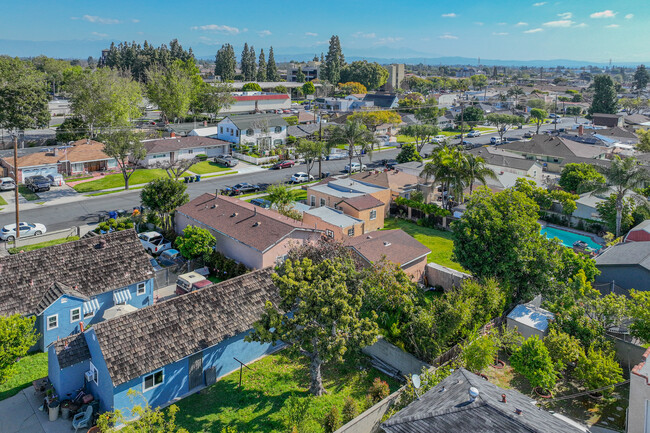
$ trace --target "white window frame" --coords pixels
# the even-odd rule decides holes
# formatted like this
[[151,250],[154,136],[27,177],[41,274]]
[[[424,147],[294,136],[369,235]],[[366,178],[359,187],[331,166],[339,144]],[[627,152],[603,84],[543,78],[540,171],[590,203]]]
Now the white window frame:
[[[80,321],[82,316],[80,307],[76,307],[78,308],[71,309],[70,312],[70,323],[74,323]],[[74,312],[77,312],[77,317],[79,317],[75,320],[73,317]]]
[[377,217],[377,211],[373,209],[372,211],[371,209],[369,216],[370,220],[375,220]]
[[352,228],[348,229],[347,233],[349,237],[353,237],[355,234],[355,230],[353,226]]
[[326,202],[325,198],[322,198],[321,196],[319,203],[320,203],[320,207],[325,206],[326,206]]
[[136,296],[140,296],[146,294],[146,283],[144,282],[142,282],[137,284]]
[[98,386],[99,386],[98,381],[98,371],[97,369],[92,362],[93,361],[89,361],[90,365],[89,369],[90,369],[91,372],[93,372],[93,378],[92,382],[93,382]]
[[334,232],[332,230],[326,229],[326,234],[328,238],[334,238]]
[[[57,329],[58,327],[59,322],[58,319],[58,314],[53,314],[55,315],[47,316],[46,321],[46,328],[49,332],[49,330]],[[50,319],[54,317],[56,322],[54,326],[51,326],[50,323]]]
[[316,206],[316,197],[313,195],[311,195],[310,198],[310,204],[312,207]]
[[[142,382],[142,386],[143,392],[145,392],[155,388],[159,386],[164,383],[165,378],[164,369],[160,369],[144,376],[143,377]],[[151,376],[152,378],[152,384],[154,384],[150,387],[146,387],[146,379]],[[162,373],[162,380],[158,383],[156,383],[155,378],[158,373]]]

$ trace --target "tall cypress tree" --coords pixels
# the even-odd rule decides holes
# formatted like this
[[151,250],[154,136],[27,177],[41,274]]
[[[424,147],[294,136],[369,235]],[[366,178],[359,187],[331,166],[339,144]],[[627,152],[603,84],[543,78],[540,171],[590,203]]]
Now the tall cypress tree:
[[267,69],[266,62],[263,49],[261,49],[260,52],[258,64],[257,77],[257,81],[259,82],[263,82],[267,81]]
[[251,81],[255,81],[257,77],[257,72],[256,57],[255,50],[253,46],[251,46],[249,52],[248,66],[249,78],[246,78]]
[[306,77],[302,70],[301,66],[299,66],[296,75],[296,81],[302,83],[304,83],[306,79]]
[[268,59],[267,68],[267,80],[274,82],[279,81],[280,78],[278,72],[277,66],[275,62],[274,56],[273,47],[270,47],[269,55]]
[[244,46],[244,48],[241,54],[241,58],[240,62],[241,68],[241,73],[244,77],[244,80],[247,80],[250,75],[249,72],[249,48],[247,42],[246,42]]
[[345,60],[342,51],[339,38],[337,35],[333,35],[330,39],[328,52],[325,59],[325,78],[331,83],[335,85],[339,83],[341,70],[345,64]]
[[222,81],[234,80],[236,65],[236,59],[233,47],[229,44],[224,44],[218,51],[216,55],[215,66],[215,75],[220,76]]
[[593,115],[594,113],[615,114],[617,107],[617,95],[614,83],[612,79],[609,75],[597,75],[594,79],[594,94],[591,106],[588,111],[589,115]]

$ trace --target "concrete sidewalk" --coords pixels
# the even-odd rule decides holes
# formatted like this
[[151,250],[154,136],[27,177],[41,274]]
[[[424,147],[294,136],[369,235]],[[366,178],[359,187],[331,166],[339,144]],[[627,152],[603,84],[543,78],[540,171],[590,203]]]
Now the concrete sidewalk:
[[[65,420],[60,417],[55,421],[49,421],[48,413],[38,410],[43,402],[42,397],[35,394],[31,387],[21,391],[16,395],[0,402],[0,430],[4,433],[71,433],[72,429],[71,419]],[[85,432],[87,429],[78,430]]]

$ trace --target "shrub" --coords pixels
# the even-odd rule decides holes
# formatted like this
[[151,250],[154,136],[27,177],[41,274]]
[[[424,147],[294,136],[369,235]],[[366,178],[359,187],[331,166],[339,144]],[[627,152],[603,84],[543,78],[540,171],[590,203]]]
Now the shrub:
[[204,161],[207,160],[208,156],[205,154],[200,154],[195,157],[200,161]]
[[390,395],[390,388],[387,382],[382,380],[379,378],[375,378],[372,384],[368,390],[368,395],[373,404],[377,403]]
[[244,274],[249,271],[246,266],[231,259],[226,257],[221,252],[214,251],[210,255],[207,261],[207,264],[212,274],[223,280],[229,279]]
[[563,332],[551,329],[549,333],[543,340],[544,344],[547,348],[555,367],[559,372],[565,369],[569,363],[577,361],[585,353],[578,339]]
[[[618,383],[623,381],[622,369],[616,360],[613,352],[604,352],[599,349],[590,348],[587,354],[582,354],[575,372],[577,378],[583,382],[588,389],[597,389]],[[607,393],[612,391],[613,387],[602,392]]]
[[533,387],[540,387],[547,390],[552,390],[556,382],[556,378],[554,366],[548,351],[546,347],[538,337],[535,335],[526,340],[513,354],[510,359],[510,362],[515,371],[525,376]]
[[497,342],[489,334],[475,339],[463,348],[462,359],[467,369],[472,372],[479,373],[490,365],[493,364],[498,350]]
[[342,411],[343,419],[343,424],[347,423],[356,417],[358,413],[358,406],[356,401],[352,397],[348,396],[345,401]]
[[336,431],[341,425],[341,421],[340,414],[336,406],[332,406],[329,412],[325,416],[322,423],[323,428],[326,433],[332,433]]

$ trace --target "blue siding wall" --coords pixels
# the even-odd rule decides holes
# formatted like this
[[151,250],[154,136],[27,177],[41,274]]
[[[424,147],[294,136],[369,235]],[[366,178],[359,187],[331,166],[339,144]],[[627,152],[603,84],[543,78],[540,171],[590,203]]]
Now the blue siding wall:
[[598,268],[602,273],[595,278],[596,283],[611,283],[613,280],[616,285],[628,290],[633,289],[641,291],[650,291],[650,272],[639,266],[599,266]]
[[251,362],[280,348],[280,345],[272,346],[272,344],[262,344],[255,342],[245,342],[244,338],[250,331],[239,334],[224,341],[217,345],[204,350],[203,365],[204,370],[212,367],[216,367],[217,378],[220,378],[239,368],[240,364],[233,358],[235,357],[245,363]]
[[[70,335],[80,332],[79,326],[79,322],[83,320],[83,300],[65,295],[59,298],[43,311],[37,320],[41,321],[40,330],[42,337],[42,343],[41,350],[46,351],[48,346],[53,342],[60,338],[64,338]],[[48,331],[47,328],[47,318],[53,315],[58,315],[58,327]],[[81,318],[79,321],[71,322],[70,311],[75,308],[81,308]]]
[[[94,331],[92,328],[85,332],[86,341],[91,355],[91,361],[98,371],[98,385],[93,382],[88,383],[86,389],[94,395],[95,399],[99,399],[101,411],[113,411],[113,384],[111,379],[98,342]],[[123,337],[128,339],[128,336]]]
[[48,376],[61,400],[68,398],[68,394],[72,395],[76,391],[84,385],[84,373],[89,370],[89,362],[86,361],[73,365],[61,370],[53,346],[48,349]]

